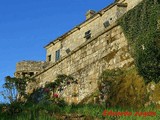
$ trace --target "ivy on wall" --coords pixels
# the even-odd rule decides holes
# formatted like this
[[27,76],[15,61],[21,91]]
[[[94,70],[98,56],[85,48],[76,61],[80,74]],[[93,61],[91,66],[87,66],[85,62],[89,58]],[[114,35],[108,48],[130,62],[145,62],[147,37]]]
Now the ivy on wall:
[[138,69],[139,74],[143,76],[145,79],[147,83],[151,81],[159,82],[160,80],[160,31],[159,27],[160,13],[160,0],[143,0],[140,4],[128,12],[118,21],[122,28],[126,37],[127,37],[131,50],[131,54],[132,54],[135,60],[135,64]]

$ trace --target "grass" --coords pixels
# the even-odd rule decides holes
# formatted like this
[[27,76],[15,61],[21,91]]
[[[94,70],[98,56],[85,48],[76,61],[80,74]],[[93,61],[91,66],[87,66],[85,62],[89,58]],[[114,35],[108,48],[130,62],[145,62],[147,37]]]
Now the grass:
[[[137,110],[136,109],[128,108],[123,108],[123,109],[119,107],[111,108],[105,108],[105,105],[101,105],[88,104],[84,105],[67,105],[62,107],[56,106],[58,105],[42,106],[31,105],[33,106],[26,105],[23,109],[22,112],[15,114],[4,113],[0,112],[0,120],[56,120],[55,116],[59,116],[59,119],[57,118],[59,120],[62,116],[82,115],[85,117],[83,118],[102,120],[142,120],[160,120],[160,112],[159,110],[154,108],[155,107],[149,107]],[[102,113],[104,113],[104,110],[115,112],[125,112],[127,111],[132,113],[132,115],[128,116],[119,116],[113,115],[113,117],[110,113],[110,115],[103,116]],[[156,112],[156,115],[154,116],[142,116],[144,115],[139,116],[135,116],[133,115],[137,112],[143,112],[143,114],[146,112]],[[0,106],[2,110],[2,105],[0,105]]]

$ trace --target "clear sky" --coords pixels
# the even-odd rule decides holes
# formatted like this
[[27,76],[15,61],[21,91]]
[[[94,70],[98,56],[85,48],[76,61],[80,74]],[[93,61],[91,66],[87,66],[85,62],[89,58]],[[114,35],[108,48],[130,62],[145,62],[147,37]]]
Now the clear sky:
[[[98,11],[105,7],[114,2],[114,0],[0,0],[0,91],[2,91],[2,85],[4,82],[4,77],[8,75],[12,77],[15,71],[16,63],[23,60],[28,60],[45,61],[45,50],[43,47],[51,41],[60,36],[85,20],[85,15],[88,10],[91,9]],[[0,96],[0,101],[3,101],[1,94]]]

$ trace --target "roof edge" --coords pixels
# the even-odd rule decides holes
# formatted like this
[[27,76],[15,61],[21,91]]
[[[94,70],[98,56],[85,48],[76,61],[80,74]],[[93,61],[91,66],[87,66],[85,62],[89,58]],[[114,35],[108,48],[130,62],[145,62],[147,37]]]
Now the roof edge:
[[98,15],[102,16],[103,15],[102,11],[105,12],[113,7],[119,3],[117,2],[113,2],[115,3],[112,3],[106,7],[99,11],[94,14],[96,15],[94,15],[90,18],[81,23],[70,30],[59,37],[58,37],[54,40],[50,42],[50,43],[43,47],[46,48],[50,45],[53,44],[53,45],[67,36],[80,29],[80,26],[87,22],[91,20],[95,20],[93,19]]

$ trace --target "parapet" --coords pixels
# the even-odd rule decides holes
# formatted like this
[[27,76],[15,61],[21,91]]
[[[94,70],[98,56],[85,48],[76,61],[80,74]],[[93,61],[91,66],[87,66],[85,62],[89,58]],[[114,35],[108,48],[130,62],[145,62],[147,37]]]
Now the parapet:
[[47,65],[47,63],[43,61],[20,61],[22,62],[18,62],[16,65],[16,71],[14,75],[15,77],[20,78],[27,77],[31,77],[43,70]]

